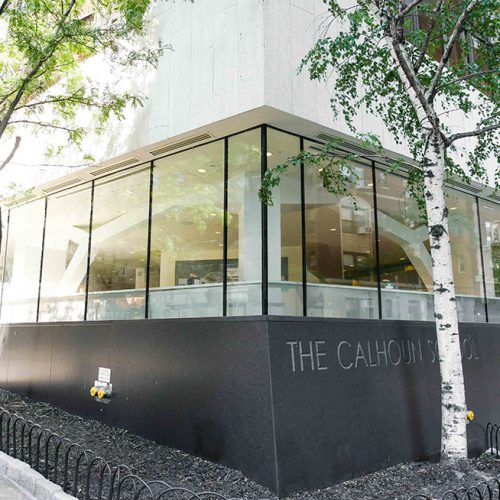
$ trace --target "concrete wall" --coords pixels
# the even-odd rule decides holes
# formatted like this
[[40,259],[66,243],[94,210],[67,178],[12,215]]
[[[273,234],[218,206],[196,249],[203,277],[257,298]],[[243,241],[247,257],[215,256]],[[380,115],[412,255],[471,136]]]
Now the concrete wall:
[[[82,152],[92,153],[97,161],[108,160],[199,128],[210,128],[211,124],[265,106],[311,121],[311,136],[327,129],[331,133],[352,135],[342,117],[334,120],[330,109],[329,98],[332,90],[327,83],[310,81],[307,72],[296,74],[300,61],[329,24],[323,0],[163,0],[157,2],[150,15],[150,28],[142,43],[147,46],[155,45],[160,40],[171,47],[160,61],[157,69],[141,67],[123,70],[97,56],[83,63],[83,72],[99,82],[146,96],[144,107],[127,111],[124,122],[108,124],[102,137],[90,136],[80,152],[65,148],[62,158],[49,162],[70,165],[81,165]],[[36,167],[47,162],[44,156],[47,144],[66,142],[64,135],[32,137],[28,131],[21,130],[23,140],[14,160],[0,175],[0,187],[14,181],[27,187],[73,172],[75,168]],[[403,154],[407,154],[407,148],[395,143],[382,122],[361,111],[355,122],[360,131],[379,133],[386,149]],[[0,158],[7,155],[12,145],[13,138],[0,145]],[[464,126],[464,117],[453,115],[453,123],[457,130]],[[77,118],[80,123],[89,122],[89,113],[83,113]],[[340,27],[335,22],[328,28],[332,34]],[[279,125],[288,129],[286,121],[280,121]]]

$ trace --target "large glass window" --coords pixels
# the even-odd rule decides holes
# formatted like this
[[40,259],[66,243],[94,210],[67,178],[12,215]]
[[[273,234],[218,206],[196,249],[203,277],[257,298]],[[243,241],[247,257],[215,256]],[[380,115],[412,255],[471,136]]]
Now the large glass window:
[[91,192],[90,185],[75,190],[65,191],[48,197],[44,253],[43,258],[39,321],[84,321],[84,315],[86,283]]
[[433,320],[433,302],[432,293],[433,287],[431,259],[429,250],[428,231],[415,200],[411,197],[407,187],[407,182],[404,178],[376,170],[380,267],[382,310],[382,318],[387,319],[418,320]]
[[261,216],[261,203],[258,197],[261,181],[261,130],[257,129],[234,136],[229,139],[228,176],[228,200],[227,229],[228,233],[227,308],[227,315],[262,315],[261,298],[262,269]]
[[93,320],[114,319],[136,319],[145,317],[146,260],[147,254],[149,203],[150,169],[146,168],[126,175],[120,174],[95,182],[92,226],[87,319]]
[[[5,260],[5,256],[7,240],[8,222],[8,210],[4,210],[0,207],[1,226],[0,229],[1,233],[0,258],[0,279],[2,279],[2,284],[0,284],[0,294],[3,287],[3,280]],[[0,308],[1,306],[1,295],[0,297]]]
[[42,239],[44,222],[45,200],[38,200],[11,210],[7,244],[7,257],[4,277],[1,322],[36,322],[40,272]]
[[486,295],[488,302],[488,320],[491,322],[500,322],[500,205],[494,204],[480,199],[479,204],[481,224],[482,244],[486,290]]
[[[372,172],[370,167],[359,164],[354,167],[356,173],[349,188],[349,193],[344,196],[333,196],[324,189],[318,170],[329,166],[305,166],[306,239],[307,285],[307,312],[309,316],[319,316],[361,318],[378,318],[378,300],[376,262],[375,227],[373,204],[373,195]],[[313,152],[319,148],[315,143],[305,141],[305,149]]]
[[476,322],[485,321],[484,293],[480,249],[479,232],[476,201],[475,197],[466,194],[449,188],[447,192],[448,196],[446,201],[449,212],[449,225],[453,267],[459,317],[459,321]]
[[[222,140],[155,161],[152,213],[149,318],[173,317],[205,317],[222,316],[224,188],[224,147]],[[231,268],[234,263],[229,261]]]
[[[269,284],[268,299],[268,308],[269,314],[282,315],[303,315],[302,279],[301,180],[300,166],[290,168],[288,172],[282,177],[280,186],[273,191],[273,206],[268,208],[268,280]],[[267,155],[268,169],[283,163],[289,158],[298,154],[300,150],[300,138],[268,128],[267,143]]]
[[[328,162],[318,166],[304,165],[302,187],[300,166],[291,167],[273,192],[273,206],[267,207],[267,248],[262,248],[262,206],[258,196],[264,156],[270,169],[299,154],[301,138],[266,126],[265,152],[262,143],[263,131],[260,127],[156,160],[153,167],[144,165],[95,180],[93,192],[90,183],[11,209],[8,229],[6,213],[2,214],[2,241],[0,247],[0,276],[3,275],[0,322],[66,321],[190,317],[234,316],[262,315],[263,251],[267,253],[267,310],[270,315],[302,316],[305,302],[308,317],[379,318],[405,320],[433,320],[433,282],[428,230],[404,177],[376,168],[373,176],[371,161],[352,163],[353,173],[346,195],[334,196],[324,189],[319,173],[324,168],[343,168]],[[500,205],[449,188],[446,196],[459,321],[485,322],[485,294],[488,301],[489,321],[500,323]],[[319,152],[322,145],[303,139],[304,149],[312,153]],[[228,291],[224,305],[224,282]]]

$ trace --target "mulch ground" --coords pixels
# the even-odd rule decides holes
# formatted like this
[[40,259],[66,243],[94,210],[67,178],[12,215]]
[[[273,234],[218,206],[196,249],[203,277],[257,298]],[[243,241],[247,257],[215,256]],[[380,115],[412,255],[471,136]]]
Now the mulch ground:
[[[247,478],[240,472],[156,443],[118,428],[112,428],[99,422],[81,418],[44,403],[32,401],[0,389],[0,406],[31,420],[83,446],[106,459],[110,465],[126,464],[144,480],[161,480],[171,484],[189,488],[195,491],[214,491],[227,497],[253,500],[262,499],[278,499],[273,493]],[[500,475],[500,461],[485,455],[470,461],[470,467],[463,471],[444,469],[436,464],[421,462],[402,464],[320,490],[297,493],[288,498],[296,500],[366,500],[377,499],[406,500],[419,493],[438,499],[448,490],[475,486],[480,482]]]

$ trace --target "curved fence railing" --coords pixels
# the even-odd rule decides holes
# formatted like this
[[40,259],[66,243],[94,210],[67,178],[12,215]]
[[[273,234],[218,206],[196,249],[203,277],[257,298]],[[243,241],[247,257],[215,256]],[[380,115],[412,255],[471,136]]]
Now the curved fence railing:
[[[474,486],[467,488],[463,487],[455,490],[450,490],[444,493],[440,500],[500,500],[500,479],[494,478],[490,480],[481,482]],[[423,494],[419,494],[411,497],[409,500],[433,500],[437,497]]]
[[[450,490],[444,493],[440,500],[500,500],[500,476],[489,480],[481,482],[474,486],[468,488],[462,487],[455,490]],[[486,453],[490,454],[497,458],[500,458],[499,452],[500,426],[488,422],[486,429]],[[419,494],[411,497],[409,500],[432,500],[436,498],[423,494]]]
[[500,432],[500,426],[496,424],[488,423],[486,429],[486,438],[487,452],[491,454],[497,458],[500,458],[499,450]]
[[28,419],[0,407],[0,450],[15,458],[25,462],[52,482],[60,485],[64,491],[80,499],[87,500],[216,500],[234,500],[212,491],[195,492],[188,488],[173,486],[163,481],[145,481],[138,476],[126,465],[111,465],[103,458],[64,437],[41,426]]

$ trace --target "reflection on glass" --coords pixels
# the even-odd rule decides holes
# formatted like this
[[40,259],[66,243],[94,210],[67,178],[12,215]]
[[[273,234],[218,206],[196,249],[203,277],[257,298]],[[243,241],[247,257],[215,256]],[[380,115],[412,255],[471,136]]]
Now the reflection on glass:
[[224,185],[223,170],[223,141],[218,141],[156,161],[154,168],[151,249],[149,317],[154,318],[177,317],[206,317],[222,315]]
[[460,321],[475,322],[485,322],[485,311],[483,295],[482,272],[476,201],[474,197],[449,188],[447,192],[448,196],[446,201],[449,212],[449,225],[454,278],[457,297],[457,306]]
[[[0,228],[1,232],[0,261],[0,279],[2,279],[2,285],[0,285],[0,294],[3,287],[4,266],[5,262],[5,256],[7,240],[8,222],[8,212],[0,210],[1,226]],[[1,298],[0,296],[0,308],[1,306]],[[1,312],[0,315],[1,318]]]
[[387,319],[418,320],[433,320],[432,275],[431,259],[429,250],[428,231],[415,200],[409,194],[406,179],[376,170],[379,242],[380,254],[380,272],[382,299],[382,318]]
[[88,241],[91,192],[90,186],[86,186],[75,191],[65,191],[48,197],[44,253],[43,258],[39,321],[84,321],[85,293],[87,269]]
[[[273,206],[268,208],[268,278],[269,282],[268,301],[269,314],[280,315],[303,315],[302,280],[302,251],[300,166],[293,167],[282,177],[280,186],[273,191]],[[289,157],[297,155],[300,150],[300,143],[299,138],[268,128],[267,145],[267,153],[268,169],[285,162]]]
[[4,276],[2,309],[1,322],[36,322],[41,256],[41,249],[44,219],[45,200],[39,200],[11,210],[7,246],[7,258]]
[[[315,316],[362,318],[378,318],[378,306],[376,264],[375,226],[373,206],[372,168],[357,164],[348,196],[333,196],[324,189],[318,171],[322,167],[305,165],[305,173],[307,290],[308,316]],[[314,143],[306,141],[304,148],[314,153],[317,147]]]
[[262,313],[261,300],[262,266],[261,255],[262,251],[261,234],[261,203],[258,197],[261,180],[261,130],[257,129],[229,138],[228,167],[228,217],[227,221],[228,229],[227,316],[258,315]]
[[488,302],[488,320],[491,322],[500,322],[500,206],[480,199],[479,205],[481,224],[482,243],[486,289],[486,295]]
[[150,169],[146,169],[119,177],[119,175],[96,182],[95,187],[92,225],[88,304],[87,319],[93,320],[112,319],[129,319],[144,318],[145,314],[146,263],[149,203]]

